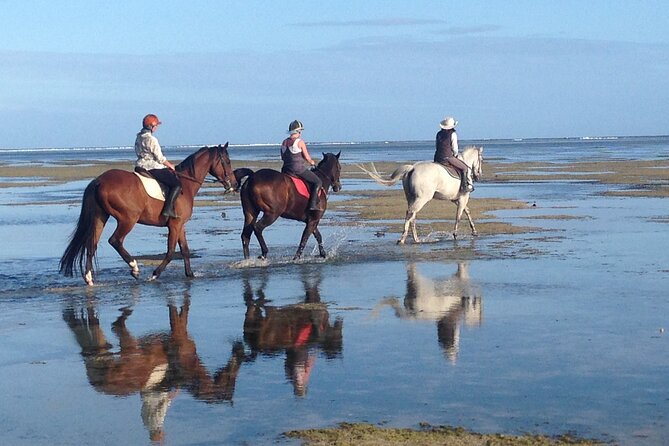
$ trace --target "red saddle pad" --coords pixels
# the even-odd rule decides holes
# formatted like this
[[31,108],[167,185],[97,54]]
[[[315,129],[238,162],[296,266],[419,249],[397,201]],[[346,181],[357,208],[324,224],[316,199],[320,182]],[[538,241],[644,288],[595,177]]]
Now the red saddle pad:
[[[308,199],[309,197],[309,190],[305,181],[298,177],[297,177],[290,175],[289,176],[293,182],[299,194]],[[321,188],[319,192],[319,196],[323,196],[323,189]]]

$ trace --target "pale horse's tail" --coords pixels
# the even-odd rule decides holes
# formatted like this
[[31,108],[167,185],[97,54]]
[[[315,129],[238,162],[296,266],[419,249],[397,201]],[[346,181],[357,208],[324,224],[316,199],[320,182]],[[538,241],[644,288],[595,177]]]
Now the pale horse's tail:
[[411,172],[414,166],[412,165],[403,165],[399,167],[388,177],[383,177],[376,169],[375,165],[372,162],[369,170],[362,165],[356,163],[356,166],[368,175],[374,180],[378,183],[385,186],[390,186],[394,185],[404,178],[409,172]]

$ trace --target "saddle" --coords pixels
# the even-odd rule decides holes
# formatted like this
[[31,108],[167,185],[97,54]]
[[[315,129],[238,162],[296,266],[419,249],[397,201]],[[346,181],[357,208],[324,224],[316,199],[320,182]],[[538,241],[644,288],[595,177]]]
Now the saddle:
[[140,179],[145,190],[148,195],[153,198],[161,201],[165,201],[165,195],[167,191],[166,187],[155,179],[147,170],[140,167],[135,167],[134,174]]
[[[309,200],[310,195],[309,190],[306,182],[302,179],[298,177],[289,174],[285,174],[290,177],[294,184],[298,193]],[[323,187],[319,191],[319,197],[323,197],[324,193]]]
[[449,164],[446,165],[438,162],[434,163],[437,164],[442,167],[448,172],[450,176],[456,179],[461,179],[460,172],[460,171],[453,166]]

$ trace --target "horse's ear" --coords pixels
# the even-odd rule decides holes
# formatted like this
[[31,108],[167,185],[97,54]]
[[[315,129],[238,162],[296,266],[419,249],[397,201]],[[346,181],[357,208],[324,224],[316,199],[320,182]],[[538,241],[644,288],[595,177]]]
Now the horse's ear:
[[222,146],[223,149],[227,149],[229,144],[229,142],[226,142],[224,146]]
[[340,150],[336,155],[336,158],[339,159],[341,152]]

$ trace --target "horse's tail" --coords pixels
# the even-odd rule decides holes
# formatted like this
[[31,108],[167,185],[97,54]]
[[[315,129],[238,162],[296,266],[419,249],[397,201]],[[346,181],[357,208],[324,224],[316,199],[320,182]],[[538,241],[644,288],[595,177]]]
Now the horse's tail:
[[68,245],[60,261],[60,272],[68,277],[72,277],[74,268],[76,263],[79,272],[83,274],[84,266],[84,262],[87,252],[96,252],[96,244],[95,235],[96,227],[95,223],[98,213],[99,206],[96,198],[99,181],[95,178],[87,186],[83,195],[82,204],[79,219],[76,228],[72,234]]
[[370,171],[361,165],[358,164],[357,167],[367,174],[378,183],[385,186],[390,186],[394,185],[404,178],[407,173],[411,172],[414,166],[412,165],[403,165],[397,168],[389,177],[385,178],[377,171],[375,166],[372,162]]
[[241,190],[242,185],[245,181],[244,179],[248,180],[249,177],[254,174],[253,170],[249,168],[238,168],[233,171],[235,177],[237,181],[237,186],[238,184],[237,191]]

